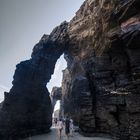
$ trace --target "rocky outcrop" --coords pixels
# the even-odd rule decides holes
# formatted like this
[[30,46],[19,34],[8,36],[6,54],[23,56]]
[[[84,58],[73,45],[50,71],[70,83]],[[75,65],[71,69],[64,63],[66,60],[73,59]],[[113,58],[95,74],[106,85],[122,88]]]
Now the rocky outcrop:
[[[140,2],[137,0],[126,0],[122,1],[118,0],[113,1],[103,0],[86,0],[74,18],[70,21],[68,30],[69,34],[69,47],[65,55],[68,64],[68,68],[64,74],[64,83],[62,87],[64,104],[67,107],[64,112],[70,114],[73,118],[77,117],[77,113],[73,113],[78,111],[78,120],[81,130],[85,133],[103,133],[112,135],[115,139],[126,140],[135,140],[140,139],[140,133],[139,129],[140,123],[140,113],[139,109],[140,105],[138,101],[140,97],[139,93],[140,83],[139,71],[140,57],[139,39],[140,31]],[[81,81],[77,82],[80,77],[84,77],[86,82]],[[87,88],[86,92],[84,92],[89,94],[82,94],[81,89]],[[72,108],[71,105],[75,105],[80,108]],[[77,96],[79,101],[75,100]]]
[[51,98],[53,110],[55,106],[57,101],[60,100],[61,100],[62,96],[62,88],[60,87],[53,87],[51,93]]
[[49,93],[46,88],[46,85],[49,81],[54,70],[55,64],[60,55],[64,52],[67,63],[67,68],[64,72],[62,86],[62,90],[61,113],[70,115],[79,126],[82,132],[88,134],[99,133],[108,134],[116,139],[123,140],[140,140],[140,101],[139,103],[140,97],[140,47],[139,48],[140,40],[140,0],[115,0],[111,1],[107,0],[86,0],[76,14],[76,16],[68,23],[65,22],[53,30],[53,32],[49,35],[44,35],[38,44],[34,47],[31,59],[20,63],[17,66],[14,77],[13,86],[9,93],[6,93],[4,102],[0,111],[0,136],[6,137],[14,135],[21,135],[21,132],[31,133],[32,131],[36,133],[48,130],[51,125],[52,106],[50,100]]
[[94,116],[92,112],[92,99],[90,90],[89,83],[87,78],[81,75],[78,75],[75,77],[74,78],[69,85],[70,80],[69,82],[70,79],[65,79],[68,78],[68,72],[67,68],[64,72],[64,76],[65,74],[63,81],[62,88],[66,86],[66,88],[62,90],[63,98],[62,98],[64,109],[64,115],[70,115],[74,121],[74,123],[80,127],[82,131],[86,130],[88,126],[88,131],[93,131],[95,127]]
[[20,136],[25,135],[30,135],[40,133],[48,132],[51,126],[52,122],[52,106],[48,90],[47,91],[46,85],[49,81],[54,71],[55,64],[57,60],[63,52],[65,50],[65,46],[64,42],[66,42],[67,36],[65,32],[67,31],[67,23],[65,22],[55,29],[50,35],[44,35],[38,44],[36,44],[33,50],[32,57],[31,59],[26,61],[22,62],[16,66],[16,69],[13,82],[13,86],[9,93],[5,93],[5,98],[2,107],[0,111],[0,139],[3,140],[15,139]]

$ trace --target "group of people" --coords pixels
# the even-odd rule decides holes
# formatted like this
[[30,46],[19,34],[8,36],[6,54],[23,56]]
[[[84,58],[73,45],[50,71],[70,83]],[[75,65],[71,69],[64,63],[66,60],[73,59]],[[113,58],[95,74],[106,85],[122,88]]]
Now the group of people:
[[67,116],[65,119],[62,119],[62,118],[58,120],[57,118],[54,118],[54,124],[56,128],[57,126],[59,138],[63,137],[62,136],[62,130],[65,130],[65,133],[68,140],[71,133],[72,136],[73,134],[74,129],[73,124],[73,120],[71,119]]

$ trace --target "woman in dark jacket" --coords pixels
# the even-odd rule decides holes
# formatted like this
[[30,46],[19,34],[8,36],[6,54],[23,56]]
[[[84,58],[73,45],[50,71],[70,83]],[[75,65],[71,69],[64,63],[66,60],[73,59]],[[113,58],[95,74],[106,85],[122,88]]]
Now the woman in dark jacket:
[[67,115],[65,122],[65,133],[67,137],[67,139],[69,139],[70,127],[70,120]]

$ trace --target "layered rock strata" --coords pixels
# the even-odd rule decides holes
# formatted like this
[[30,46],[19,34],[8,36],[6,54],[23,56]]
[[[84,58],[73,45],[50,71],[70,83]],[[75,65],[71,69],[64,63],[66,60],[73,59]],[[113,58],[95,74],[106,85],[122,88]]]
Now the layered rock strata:
[[31,59],[20,63],[17,66],[14,77],[13,86],[9,93],[5,93],[5,99],[0,111],[0,133],[1,139],[3,139],[21,134],[21,132],[31,133],[32,131],[35,133],[42,132],[48,130],[51,125],[52,108],[49,93],[46,88],[46,85],[49,81],[54,70],[55,64],[60,55],[64,52],[67,63],[67,68],[64,72],[62,86],[62,105],[64,114],[68,114],[73,118],[75,123],[79,125],[81,131],[86,134],[101,133],[108,134],[116,139],[123,140],[139,140],[140,138],[140,86],[140,46],[140,1],[138,0],[86,0],[76,14],[76,16],[68,23],[65,22],[53,30],[53,32],[49,35],[44,35],[38,44],[34,47]]
[[64,113],[72,116],[79,125],[80,129],[86,134],[100,133],[109,134],[117,139],[124,140],[136,140],[140,139],[140,133],[139,129],[140,123],[140,108],[139,97],[140,79],[139,75],[140,71],[139,67],[140,63],[140,50],[139,46],[140,26],[140,2],[137,0],[126,0],[122,1],[118,0],[113,1],[103,0],[87,0],[81,7],[74,18],[70,21],[68,30],[69,36],[69,47],[65,55],[68,65],[68,67],[64,74],[62,89],[65,109]]

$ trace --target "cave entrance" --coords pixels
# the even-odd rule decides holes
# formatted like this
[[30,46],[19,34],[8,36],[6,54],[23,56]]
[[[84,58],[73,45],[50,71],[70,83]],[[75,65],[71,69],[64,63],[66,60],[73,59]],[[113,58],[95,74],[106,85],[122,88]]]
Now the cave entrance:
[[47,87],[50,93],[51,103],[52,101],[53,112],[52,117],[53,119],[56,118],[58,119],[61,118],[61,107],[60,107],[62,95],[62,90],[61,85],[63,76],[63,72],[62,71],[67,67],[67,63],[65,59],[64,58],[64,54],[62,54],[60,58],[57,61],[55,65],[54,74],[52,76],[50,81],[47,85]]

